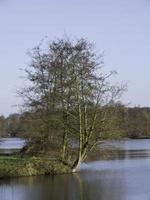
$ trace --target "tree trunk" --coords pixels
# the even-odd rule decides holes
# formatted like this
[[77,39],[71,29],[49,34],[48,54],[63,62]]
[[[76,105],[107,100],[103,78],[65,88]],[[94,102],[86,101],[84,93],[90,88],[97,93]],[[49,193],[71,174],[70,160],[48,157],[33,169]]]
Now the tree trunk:
[[73,174],[74,173],[80,170],[79,169],[79,168],[82,162],[82,158],[81,157],[77,159],[74,163],[72,169]]
[[62,154],[62,159],[64,160],[66,155],[67,145],[67,131],[65,129],[63,137],[63,141]]

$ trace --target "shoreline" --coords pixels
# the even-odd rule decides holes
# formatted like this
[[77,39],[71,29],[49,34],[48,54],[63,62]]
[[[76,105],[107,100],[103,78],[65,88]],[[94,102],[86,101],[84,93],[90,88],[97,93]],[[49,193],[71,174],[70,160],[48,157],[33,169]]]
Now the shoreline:
[[60,161],[54,159],[50,159],[38,157],[29,157],[11,156],[0,156],[0,178],[16,177],[31,176],[48,175],[63,174],[67,173],[71,173],[71,168]]
[[[33,156],[21,155],[18,151],[15,155],[15,153],[11,154],[11,153],[6,154],[0,153],[0,178],[16,177],[29,176],[51,175],[64,174],[68,173],[72,173],[72,169],[66,164],[59,160],[54,157],[42,156]],[[109,153],[105,150],[101,150],[99,149],[98,151],[96,150],[91,154],[87,160],[87,161],[92,159],[96,157],[97,157],[97,151],[101,158],[109,159],[108,158],[110,157]],[[146,139],[150,139],[150,137],[144,136],[145,137],[131,138],[122,138],[119,140],[132,140],[136,139],[140,140]]]

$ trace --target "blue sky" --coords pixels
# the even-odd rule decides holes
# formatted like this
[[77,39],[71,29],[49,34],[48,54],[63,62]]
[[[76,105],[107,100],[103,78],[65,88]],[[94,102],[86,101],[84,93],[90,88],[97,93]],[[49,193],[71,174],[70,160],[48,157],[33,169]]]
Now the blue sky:
[[40,40],[46,36],[51,40],[66,34],[73,38],[87,37],[89,41],[96,43],[96,47],[99,52],[105,51],[105,57],[104,59],[107,71],[114,69],[118,71],[118,77],[116,77],[116,81],[121,82],[128,82],[128,91],[122,98],[123,103],[133,105],[150,106],[150,93],[149,89],[150,83],[150,15],[150,0],[74,0],[32,0],[28,1],[12,0],[0,0],[0,114],[8,115],[9,114],[17,111],[17,107],[13,107],[22,101],[16,97],[16,89],[22,87],[23,81],[19,78],[22,74],[18,68],[24,68],[28,62],[28,58],[26,54],[27,50],[33,48]]

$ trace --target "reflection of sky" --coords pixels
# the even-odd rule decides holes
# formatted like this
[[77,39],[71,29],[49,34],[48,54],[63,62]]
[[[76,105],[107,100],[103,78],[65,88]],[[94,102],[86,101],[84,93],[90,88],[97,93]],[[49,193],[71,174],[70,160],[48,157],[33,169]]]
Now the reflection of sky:
[[125,159],[118,160],[114,159],[116,160],[99,161],[92,161],[92,162],[87,164],[83,164],[81,167],[81,170],[85,170],[98,171],[109,171],[107,170],[113,171],[118,170],[133,169],[139,169],[143,167],[143,168],[145,167],[150,168],[150,156],[149,154],[149,159],[144,159],[138,158],[130,160],[128,156],[126,157],[123,158]]
[[108,148],[111,149],[116,148],[128,150],[138,150],[140,145],[140,150],[150,150],[150,140],[148,139],[141,139],[143,140],[135,139],[131,139],[133,140],[128,140],[112,141],[106,141],[105,143],[101,144],[100,143],[100,147],[104,148]]
[[25,143],[25,140],[24,140],[17,138],[9,138],[11,139],[8,138],[4,139],[6,138],[0,140],[0,149],[19,149],[23,147]]
[[129,82],[129,89],[127,93],[123,98],[124,102],[132,102],[132,105],[136,104],[140,104],[144,106],[150,105],[150,94],[147,90],[147,86],[150,85],[150,81],[149,77],[150,71],[150,62],[149,58],[150,46],[150,41],[149,37],[150,33],[150,28],[149,24],[150,18],[150,1],[146,0],[128,0],[124,1],[118,0],[94,0],[90,1],[84,0],[65,0],[61,1],[57,0],[35,0],[25,1],[15,0],[11,1],[5,0],[0,0],[0,22],[1,26],[0,49],[0,89],[1,93],[0,104],[0,113],[4,113],[7,114],[17,109],[10,106],[18,104],[19,100],[16,98],[15,93],[16,89],[23,83],[19,78],[20,74],[18,68],[26,66],[28,59],[25,53],[26,53],[27,49],[35,46],[43,37],[48,36],[48,38],[53,39],[66,33],[73,37],[86,37],[91,41],[95,42],[99,51],[105,51],[105,62],[108,67],[108,70],[116,69],[119,73],[118,81],[124,80]]
[[[128,162],[129,160],[129,164],[133,165],[134,163],[133,164],[134,160],[131,164],[131,159],[134,159],[136,164],[136,160],[140,160],[140,163],[143,158],[142,163],[144,159],[146,159],[150,160],[150,145],[149,147],[150,140],[148,139],[139,140],[133,139],[135,140],[129,140],[111,141],[107,141],[99,146],[102,147],[100,148],[108,150],[106,149],[112,150],[108,153],[110,153],[111,160],[112,159],[117,161],[113,161],[115,165],[115,163],[120,162],[124,164],[123,162]],[[119,166],[121,166],[120,163]],[[123,161],[118,161],[121,160]]]
[[51,176],[39,177],[32,177],[20,178],[8,179],[0,180],[0,199],[7,200],[42,200],[40,199],[49,200],[110,200],[148,200],[150,196],[150,189],[149,191],[150,179],[149,166],[145,164],[140,167],[135,167],[118,169],[114,169],[112,164],[110,169],[106,167],[105,171],[101,170],[99,163],[97,163],[97,170],[90,170],[90,169],[82,171],[78,174],[70,175],[72,174],[64,175]]

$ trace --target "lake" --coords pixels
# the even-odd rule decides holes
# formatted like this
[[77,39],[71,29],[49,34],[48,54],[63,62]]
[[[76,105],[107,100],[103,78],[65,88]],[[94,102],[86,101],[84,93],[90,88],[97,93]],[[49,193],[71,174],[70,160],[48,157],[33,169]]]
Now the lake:
[[[76,174],[71,174],[51,176],[28,177],[22,178],[0,179],[0,199],[5,200],[150,200],[150,139],[144,139],[142,140],[137,140],[113,141],[104,143],[101,147],[108,149],[114,149],[114,154],[110,160],[98,160],[82,164],[80,172]],[[5,145],[2,141],[0,144],[0,149],[8,144],[5,139]],[[14,148],[18,146],[15,143]]]
[[1,138],[0,141],[0,154],[9,154],[14,153],[20,151],[20,149],[24,146],[26,141],[20,138],[15,138],[16,137],[12,138]]

